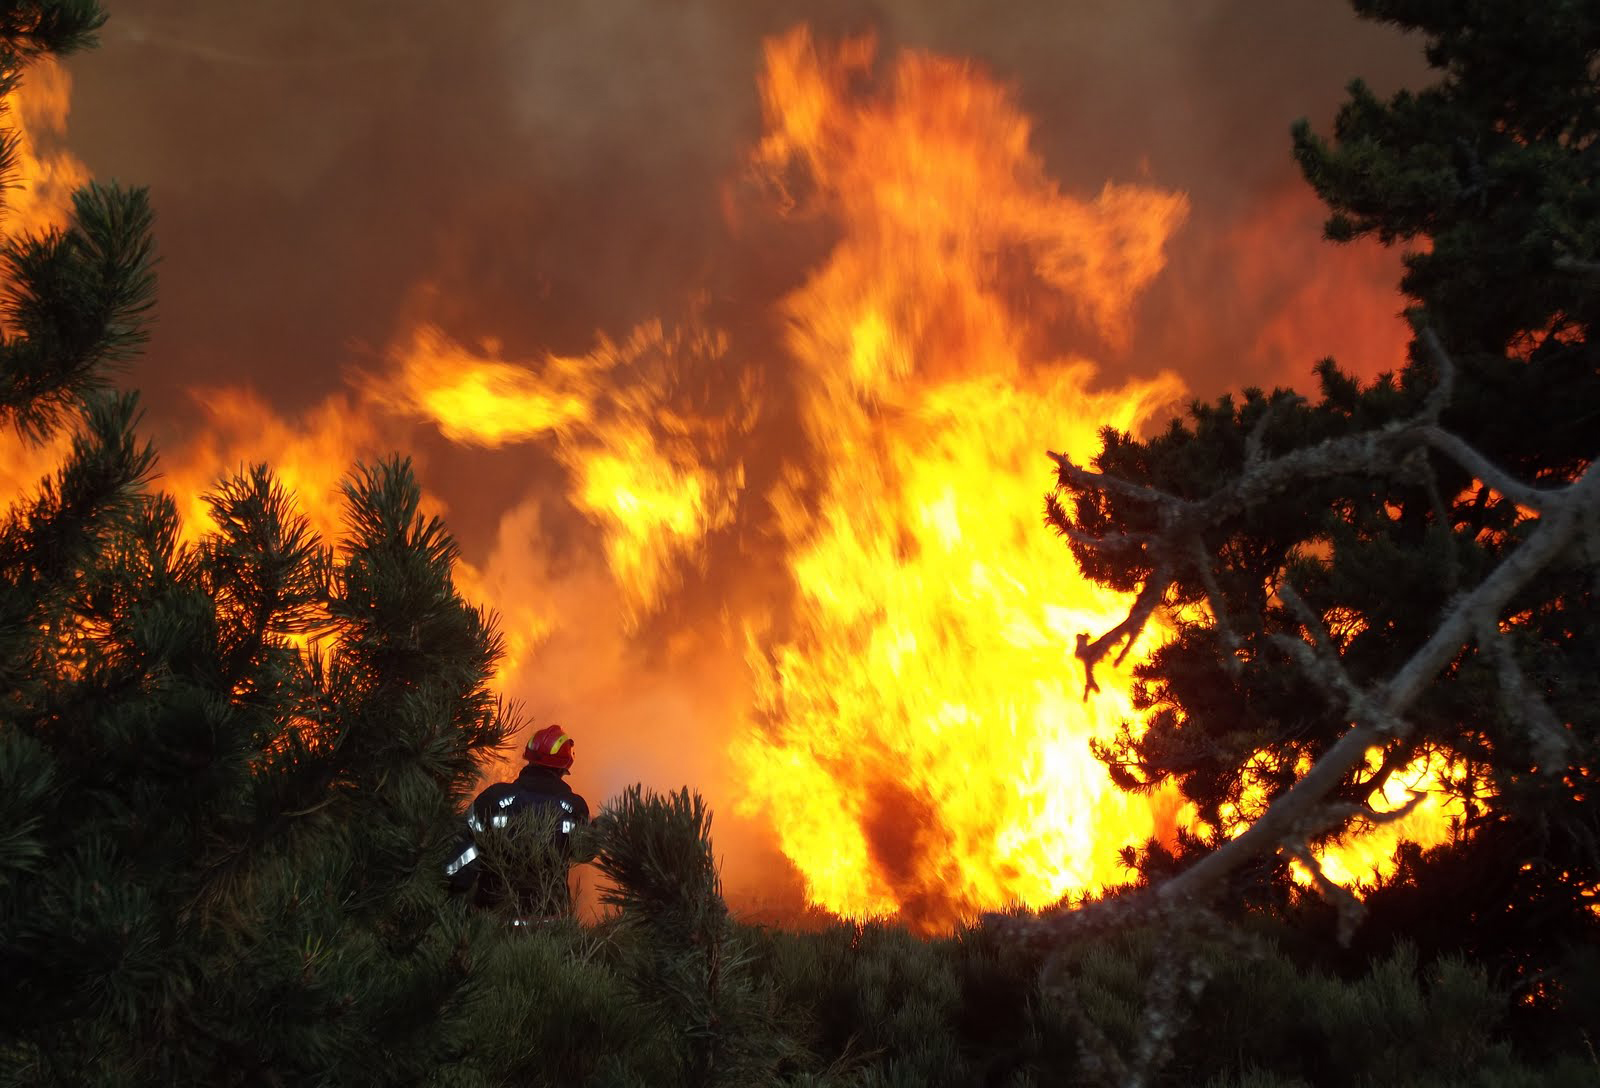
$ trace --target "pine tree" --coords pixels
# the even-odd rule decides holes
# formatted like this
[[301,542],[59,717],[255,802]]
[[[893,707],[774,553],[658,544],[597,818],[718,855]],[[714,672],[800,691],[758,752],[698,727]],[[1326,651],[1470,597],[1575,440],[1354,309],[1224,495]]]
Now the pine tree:
[[[147,487],[155,454],[135,437],[136,398],[108,390],[113,366],[140,346],[154,290],[150,207],[143,191],[92,185],[76,195],[68,229],[5,241],[0,319],[0,420],[33,438],[72,433],[68,459],[0,521],[0,978],[0,1082],[15,1084],[215,1084],[390,1083],[428,1079],[469,1037],[463,1011],[479,988],[468,949],[495,947],[494,931],[447,898],[439,867],[485,756],[511,726],[487,686],[499,648],[488,618],[462,600],[450,580],[455,547],[440,522],[420,513],[420,492],[405,461],[358,467],[345,485],[349,530],[337,551],[319,540],[266,467],[251,467],[219,485],[209,499],[216,529],[194,545],[183,543],[175,503]],[[31,2],[0,9],[0,61],[9,87],[30,57],[87,45],[104,17],[93,4]]]
[[[1293,133],[1301,169],[1332,210],[1326,233],[1335,241],[1365,236],[1409,246],[1403,285],[1416,335],[1405,367],[1363,386],[1324,360],[1317,400],[1255,390],[1202,405],[1148,441],[1108,432],[1092,473],[1061,459],[1061,489],[1046,509],[1089,577],[1139,595],[1127,623],[1078,647],[1088,669],[1167,608],[1177,633],[1138,669],[1137,703],[1146,716],[1098,750],[1121,786],[1138,791],[1175,778],[1208,827],[1173,857],[1153,847],[1142,856],[1147,877],[1159,879],[1197,855],[1277,850],[1273,863],[1233,871],[1237,891],[1284,904],[1286,859],[1373,818],[1369,794],[1391,774],[1425,752],[1447,765],[1464,818],[1460,842],[1424,858],[1412,854],[1393,887],[1370,896],[1366,940],[1377,947],[1406,931],[1434,954],[1459,948],[1490,956],[1530,1001],[1559,995],[1558,962],[1595,941],[1594,890],[1600,883],[1600,739],[1595,708],[1600,697],[1600,504],[1592,461],[1600,442],[1600,369],[1590,336],[1599,276],[1600,7],[1580,0],[1525,6],[1414,0],[1356,0],[1359,13],[1423,34],[1438,83],[1382,101],[1357,81],[1327,142],[1302,121]],[[1354,900],[1325,883],[1350,922]],[[1264,835],[1229,840],[1254,819]]]
[[710,837],[711,814],[702,797],[685,789],[663,796],[634,786],[610,803],[596,825],[598,844],[597,868],[611,881],[601,900],[618,909],[617,925],[630,940],[623,964],[638,1000],[674,1041],[676,1081],[684,1085],[757,1085],[777,1083],[776,1066],[793,1048],[770,1017],[771,994],[750,979],[748,950],[735,931],[724,900]]

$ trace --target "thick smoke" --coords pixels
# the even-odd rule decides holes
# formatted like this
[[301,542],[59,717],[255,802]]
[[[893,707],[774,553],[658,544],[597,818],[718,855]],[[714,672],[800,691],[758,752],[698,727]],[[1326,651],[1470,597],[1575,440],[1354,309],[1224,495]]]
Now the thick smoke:
[[[1187,192],[1191,215],[1170,246],[1168,268],[1141,300],[1127,346],[1094,345],[1108,383],[1172,368],[1202,397],[1246,384],[1302,383],[1325,353],[1367,375],[1399,362],[1397,257],[1371,248],[1334,251],[1319,241],[1321,213],[1289,159],[1288,124],[1302,115],[1325,127],[1352,76],[1383,89],[1421,78],[1418,43],[1357,19],[1334,0],[1096,0],[1069,5],[958,0],[820,0],[808,9],[771,0],[595,0],[561,5],[498,0],[457,9],[412,0],[200,6],[169,0],[117,3],[100,49],[77,59],[70,144],[95,174],[151,186],[163,256],[158,330],[132,375],[162,446],[176,450],[207,422],[205,388],[248,386],[281,414],[294,417],[386,367],[389,347],[421,321],[468,345],[489,339],[506,359],[589,352],[599,332],[619,339],[643,321],[701,312],[729,334],[735,355],[770,359],[773,389],[785,380],[772,303],[795,287],[829,243],[754,214],[741,169],[760,132],[761,41],[804,20],[821,40],[873,31],[885,60],[904,47],[967,58],[1010,85],[1035,126],[1032,145],[1065,190],[1091,196],[1109,179]],[[563,478],[553,459],[520,446],[486,454],[386,420],[375,424],[383,440],[413,448],[496,606],[570,618],[512,678],[532,714],[568,723],[579,740],[578,786],[596,800],[639,778],[659,787],[698,782],[718,803],[728,791],[727,732],[746,697],[735,597],[761,596],[768,576],[759,570],[718,595],[686,593],[676,622],[634,629],[614,619],[623,610],[593,549],[593,532],[560,502],[539,497]],[[719,807],[719,841],[749,898],[782,899],[793,885],[759,835]],[[713,539],[701,583],[759,551],[755,525]],[[692,646],[671,635],[694,627]]]
[[1300,187],[1288,154],[1287,125],[1301,115],[1326,124],[1347,80],[1359,74],[1382,89],[1418,76],[1418,43],[1357,19],[1335,0],[1257,4],[1241,0],[994,4],[969,0],[794,4],[745,0],[603,0],[570,5],[492,1],[459,13],[431,3],[200,5],[164,0],[117,3],[100,49],[72,62],[76,83],[72,144],[94,172],[151,185],[162,220],[162,328],[136,380],[163,405],[188,386],[257,377],[279,403],[305,403],[331,390],[344,363],[387,342],[408,300],[466,336],[493,335],[519,350],[584,350],[596,328],[618,330],[680,306],[686,282],[730,294],[772,289],[757,253],[729,263],[721,192],[759,128],[756,88],[762,38],[809,20],[819,36],[876,29],[886,55],[905,46],[971,58],[1015,86],[1049,170],[1069,190],[1095,192],[1105,180],[1147,180],[1189,193],[1194,209],[1165,285],[1147,301],[1151,326],[1163,325],[1167,306],[1195,304],[1231,333],[1173,359],[1198,390],[1262,379],[1272,363],[1302,375],[1304,363],[1256,357],[1249,346],[1279,296],[1224,266],[1244,258],[1228,244],[1265,212],[1282,224],[1272,245],[1309,280],[1327,255],[1312,248],[1319,216],[1309,196],[1287,222],[1276,208]]

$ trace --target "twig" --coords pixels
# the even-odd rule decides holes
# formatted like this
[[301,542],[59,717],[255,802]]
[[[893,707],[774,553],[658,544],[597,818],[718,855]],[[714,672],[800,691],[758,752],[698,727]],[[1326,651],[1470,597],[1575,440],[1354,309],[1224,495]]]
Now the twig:
[[1410,763],[1417,746],[1414,737],[1409,737],[1405,742],[1393,744],[1387,749],[1379,766],[1371,776],[1355,784],[1359,796],[1365,798],[1385,788],[1388,781],[1396,771]]
[[1400,822],[1412,814],[1427,798],[1426,792],[1414,790],[1403,804],[1396,809],[1379,812],[1373,810],[1368,806],[1363,806],[1363,810],[1357,817],[1373,827],[1379,827]]
[[1170,568],[1162,563],[1145,582],[1127,616],[1116,626],[1091,642],[1087,635],[1080,633],[1077,637],[1076,656],[1083,662],[1085,673],[1085,697],[1100,690],[1093,669],[1119,641],[1124,641],[1124,646],[1113,664],[1121,666],[1138,637],[1161,602],[1172,580]]
[[1141,549],[1161,545],[1161,537],[1151,533],[1112,532],[1097,536],[1074,528],[1052,516],[1047,519],[1060,535],[1072,541],[1095,549],[1103,553],[1136,552]]

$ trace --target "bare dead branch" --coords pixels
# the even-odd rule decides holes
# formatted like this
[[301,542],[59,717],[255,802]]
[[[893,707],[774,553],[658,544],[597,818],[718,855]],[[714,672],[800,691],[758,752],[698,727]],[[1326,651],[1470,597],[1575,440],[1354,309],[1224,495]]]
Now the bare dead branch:
[[1342,674],[1343,668],[1338,659],[1331,637],[1324,627],[1322,620],[1305,602],[1295,589],[1291,581],[1285,576],[1279,580],[1276,590],[1278,596],[1288,607],[1310,636],[1310,644],[1317,653],[1318,658],[1327,662]]
[[1293,451],[1251,467],[1228,485],[1198,503],[1187,504],[1195,511],[1187,519],[1198,524],[1213,525],[1256,506],[1290,488],[1336,476],[1360,473],[1389,476],[1421,442],[1420,428],[1415,423],[1393,423],[1379,429],[1331,439]]
[[1303,674],[1320,688],[1331,698],[1341,699],[1347,706],[1360,698],[1360,693],[1343,673],[1342,667],[1336,670],[1327,668],[1327,663],[1314,646],[1299,638],[1282,634],[1268,635],[1268,641],[1280,649],[1293,660]]
[[[1158,897],[1167,901],[1192,900],[1205,894],[1248,858],[1274,849],[1336,790],[1346,775],[1365,759],[1367,751],[1391,734],[1402,741],[1410,730],[1402,715],[1424,688],[1457,653],[1483,617],[1495,618],[1509,599],[1571,541],[1583,512],[1600,501],[1600,472],[1591,467],[1552,500],[1534,532],[1479,585],[1456,602],[1432,634],[1373,699],[1354,716],[1357,723],[1316,761],[1301,780],[1279,797],[1248,829],[1155,890]],[[1388,722],[1398,723],[1398,729],[1384,729]]]
[[1153,506],[1160,507],[1187,506],[1185,501],[1157,490],[1132,483],[1108,474],[1078,467],[1065,455],[1047,450],[1048,456],[1057,464],[1059,485],[1065,487],[1075,485],[1080,489],[1115,493],[1127,498]]
[[1453,358],[1445,348],[1433,328],[1423,328],[1418,337],[1434,358],[1439,370],[1439,381],[1426,399],[1419,421],[1427,423],[1437,423],[1443,411],[1453,396],[1458,369]]
[[[1585,561],[1595,565],[1597,578],[1600,578],[1600,503],[1584,508],[1581,514],[1581,542]],[[1596,592],[1600,592],[1600,582],[1597,582]]]
[[1118,642],[1124,642],[1123,648],[1113,664],[1119,665],[1124,661],[1138,637],[1161,602],[1172,580],[1169,567],[1164,564],[1157,568],[1141,589],[1125,619],[1115,627],[1091,642],[1088,635],[1080,633],[1077,637],[1076,656],[1083,662],[1085,673],[1085,697],[1100,690],[1093,673],[1094,668]]
[[1272,635],[1270,641],[1284,650],[1295,660],[1304,674],[1330,696],[1342,700],[1350,719],[1372,721],[1380,735],[1399,735],[1407,731],[1403,723],[1374,703],[1373,698],[1350,677],[1320,620],[1293,588],[1285,577],[1278,585],[1277,592],[1311,636],[1311,642],[1285,635]]
[[1570,257],[1562,257],[1555,260],[1554,265],[1559,271],[1578,276],[1594,279],[1600,279],[1600,262],[1588,261]]
[[1298,860],[1311,876],[1318,891],[1335,907],[1338,920],[1337,937],[1341,946],[1347,946],[1365,914],[1365,906],[1352,891],[1329,878],[1314,855],[1303,841],[1284,844],[1285,851]]
[[1380,429],[1329,439],[1250,466],[1236,479],[1200,501],[1186,500],[1103,473],[1078,468],[1066,456],[1051,452],[1058,466],[1058,486],[1114,493],[1156,511],[1163,524],[1163,533],[1169,540],[1197,534],[1269,499],[1283,490],[1321,479],[1354,473],[1388,476],[1425,442],[1424,426],[1413,422],[1395,422]]
[[[1386,476],[1407,465],[1412,454],[1422,445],[1437,441],[1445,452],[1470,457],[1474,466],[1480,463],[1511,487],[1515,482],[1464,443],[1433,425],[1454,387],[1455,364],[1431,329],[1421,333],[1439,363],[1440,380],[1418,417],[1360,433],[1328,439],[1266,461],[1262,456],[1262,440],[1265,428],[1278,411],[1302,399],[1291,395],[1275,399],[1259,418],[1246,439],[1245,470],[1234,480],[1202,500],[1188,500],[1102,472],[1081,468],[1063,454],[1048,451],[1058,468],[1058,487],[1117,495],[1156,511],[1165,528],[1178,538],[1193,536],[1290,487],[1342,474],[1363,473]],[[1080,537],[1079,542],[1094,546],[1094,537]]]
[[1478,646],[1496,663],[1499,697],[1502,709],[1513,720],[1520,721],[1528,731],[1542,775],[1557,775],[1566,765],[1572,743],[1566,729],[1540,694],[1529,685],[1508,639],[1492,623],[1481,623],[1477,632]]
[[1457,436],[1436,426],[1423,428],[1422,434],[1429,445],[1445,454],[1476,478],[1512,501],[1536,510],[1543,510],[1548,499],[1553,495],[1559,495],[1561,491],[1535,488],[1523,483],[1501,469]]
[[1202,542],[1197,534],[1186,538],[1187,552],[1186,557],[1191,568],[1197,572],[1208,599],[1217,632],[1228,652],[1228,659],[1224,664],[1230,673],[1237,674],[1242,664],[1239,659],[1242,643],[1229,619],[1226,601],[1218,584]]

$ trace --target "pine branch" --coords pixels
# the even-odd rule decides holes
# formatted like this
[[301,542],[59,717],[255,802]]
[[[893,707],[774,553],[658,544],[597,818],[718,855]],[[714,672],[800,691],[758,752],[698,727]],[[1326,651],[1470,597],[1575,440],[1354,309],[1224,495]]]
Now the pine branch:
[[0,248],[6,283],[0,302],[7,326],[16,333],[0,343],[0,421],[9,421],[33,438],[46,435],[106,385],[110,368],[126,360],[143,345],[154,293],[152,213],[144,190],[124,190],[92,183],[73,195],[75,214],[72,229],[35,238],[8,239]]
[[104,25],[107,15],[96,0],[12,0],[0,8],[0,42],[8,50],[22,59],[48,53],[60,56],[96,45],[96,32]]
[[[1121,663],[1181,571],[1192,572],[1206,589],[1214,613],[1226,626],[1227,602],[1221,597],[1203,545],[1205,534],[1291,488],[1327,478],[1352,474],[1387,476],[1410,472],[1411,456],[1422,447],[1438,406],[1430,400],[1419,417],[1371,431],[1331,439],[1267,460],[1248,461],[1237,477],[1202,500],[1187,500],[1101,472],[1081,469],[1063,454],[1049,453],[1058,466],[1058,487],[1073,490],[1115,494],[1138,504],[1159,527],[1151,539],[1138,541],[1155,565],[1125,619],[1097,638],[1079,635],[1076,654],[1084,662],[1086,695],[1099,689],[1092,670],[1115,645],[1122,644]],[[1050,511],[1050,521],[1081,544],[1110,553],[1134,544],[1132,535],[1119,533],[1096,536],[1082,533],[1066,522],[1058,502]],[[1223,633],[1225,642],[1233,632],[1229,627]]]

